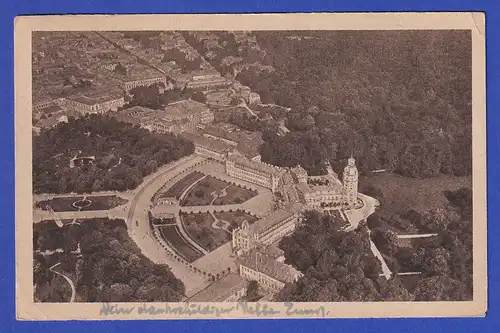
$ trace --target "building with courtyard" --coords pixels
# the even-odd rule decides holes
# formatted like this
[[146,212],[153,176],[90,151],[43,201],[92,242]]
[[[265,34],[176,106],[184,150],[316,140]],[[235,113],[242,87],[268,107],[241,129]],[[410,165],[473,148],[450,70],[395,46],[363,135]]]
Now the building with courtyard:
[[312,177],[308,176],[307,171],[300,166],[291,169],[293,175],[296,182],[296,187],[300,200],[312,208],[317,209],[328,207],[336,207],[355,208],[357,204],[358,190],[358,171],[355,164],[355,159],[352,157],[348,159],[348,163],[343,172],[343,182],[341,182],[331,168],[328,168],[329,172],[326,176]]
[[79,113],[86,114],[101,114],[110,111],[116,111],[120,107],[122,107],[125,103],[124,96],[118,93],[114,92],[106,93],[90,96],[81,94],[72,96],[65,98],[60,102],[62,107],[70,111],[75,111]]
[[165,112],[164,119],[168,121],[173,121],[188,120],[196,125],[201,124],[205,125],[214,122],[214,114],[205,104],[195,101],[191,99],[186,100],[179,101],[177,102],[171,103],[165,107]]

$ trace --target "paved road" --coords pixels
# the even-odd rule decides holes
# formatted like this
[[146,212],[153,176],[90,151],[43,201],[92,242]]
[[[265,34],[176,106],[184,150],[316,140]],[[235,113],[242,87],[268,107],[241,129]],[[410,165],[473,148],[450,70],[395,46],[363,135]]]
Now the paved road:
[[436,233],[430,233],[426,234],[410,234],[400,235],[402,234],[397,235],[397,238],[400,239],[407,239],[424,238],[433,237],[439,235]]
[[178,278],[183,281],[186,288],[186,296],[189,296],[204,286],[206,281],[203,276],[195,273],[184,265],[167,256],[164,249],[159,245],[152,235],[150,229],[148,215],[149,207],[153,196],[165,183],[172,179],[179,173],[196,165],[204,160],[204,158],[194,155],[189,156],[162,168],[143,182],[135,192],[135,197],[130,201],[129,210],[127,216],[127,222],[129,234],[139,247],[144,255],[154,262],[166,264],[170,267],[174,275]]
[[54,214],[62,220],[84,219],[99,218],[108,218],[108,210],[92,211],[76,211],[56,212],[53,214],[48,211],[38,210],[34,210],[34,217],[33,222],[36,223],[40,222],[44,220],[53,220],[56,218]]
[[54,268],[60,265],[60,262],[56,264],[49,268],[50,271],[64,278],[70,285],[72,292],[71,298],[70,301],[71,303],[75,301],[76,294],[76,290],[73,282],[70,278],[63,274],[59,272],[54,270]]

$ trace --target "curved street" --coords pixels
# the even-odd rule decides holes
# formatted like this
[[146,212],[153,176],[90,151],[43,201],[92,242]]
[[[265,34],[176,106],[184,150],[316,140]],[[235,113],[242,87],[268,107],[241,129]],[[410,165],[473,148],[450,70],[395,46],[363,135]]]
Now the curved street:
[[170,181],[176,181],[175,177],[180,173],[187,170],[204,161],[205,159],[199,156],[191,155],[163,167],[154,174],[150,176],[136,189],[135,194],[128,206],[129,208],[126,221],[130,235],[146,257],[156,263],[166,264],[170,267],[173,274],[184,283],[188,297],[204,287],[206,282],[203,276],[195,273],[183,264],[166,255],[165,251],[154,238],[150,229],[148,213],[153,196],[160,188]]

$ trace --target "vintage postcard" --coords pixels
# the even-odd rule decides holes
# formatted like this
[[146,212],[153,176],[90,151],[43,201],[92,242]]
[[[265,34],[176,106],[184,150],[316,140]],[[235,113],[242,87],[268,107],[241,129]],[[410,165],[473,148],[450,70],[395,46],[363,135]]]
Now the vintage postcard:
[[18,320],[66,320],[287,318],[422,317],[482,316],[487,312],[486,205],[485,19],[483,13],[386,13],[324,14],[172,15],[85,15],[17,17],[15,26],[16,259],[16,292]]

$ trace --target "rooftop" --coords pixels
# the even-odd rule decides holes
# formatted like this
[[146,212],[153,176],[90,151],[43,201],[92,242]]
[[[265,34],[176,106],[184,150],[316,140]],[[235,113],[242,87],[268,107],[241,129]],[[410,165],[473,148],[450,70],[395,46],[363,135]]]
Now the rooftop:
[[270,175],[273,174],[277,174],[281,171],[279,169],[270,165],[259,162],[257,162],[250,160],[243,156],[239,155],[233,155],[229,157],[229,161],[230,160],[236,164],[241,167],[246,168]]
[[68,96],[67,99],[75,101],[84,104],[89,105],[93,105],[123,98],[123,96],[117,93],[111,92],[112,93],[108,93],[91,96],[80,95]]
[[233,147],[221,141],[214,139],[212,139],[193,133],[184,132],[180,135],[186,139],[192,141],[196,146],[200,146],[220,153],[228,152],[233,150]]
[[139,106],[136,106],[120,111],[113,113],[113,116],[117,119],[121,121],[130,123],[135,124],[140,124],[147,120],[153,119],[157,117],[161,114],[162,110],[155,110]]
[[184,100],[172,103],[171,103],[165,107],[165,111],[169,114],[174,115],[184,115],[190,113],[200,113],[204,111],[208,111],[209,109],[205,104],[189,99],[187,100]]
[[236,274],[228,274],[219,280],[215,282],[188,299],[191,302],[219,302],[223,301],[235,293],[243,288],[247,288],[248,281],[242,277]]
[[244,266],[256,271],[260,272],[266,275],[284,283],[291,283],[295,281],[297,277],[301,276],[303,274],[291,266],[277,261],[271,257],[257,250],[253,250],[248,253],[242,257],[238,258],[239,263]]
[[60,107],[56,105],[51,105],[41,110],[42,113],[46,114],[50,114],[57,113],[62,111],[64,110]]
[[269,215],[263,218],[256,221],[250,225],[250,229],[255,233],[259,234],[264,232],[269,229],[275,225],[297,213],[301,210],[301,204],[293,203],[279,210],[274,211]]

